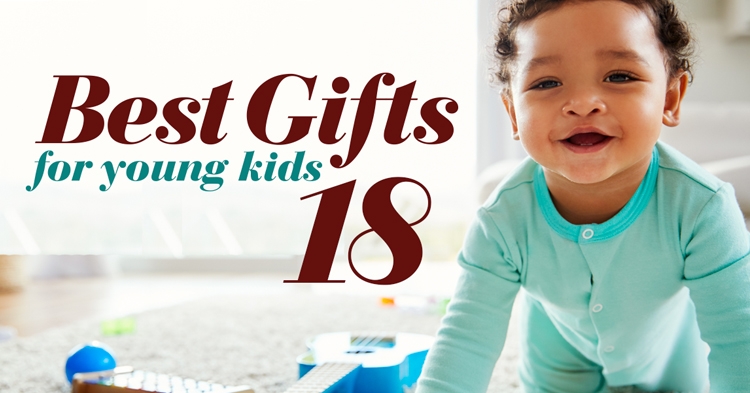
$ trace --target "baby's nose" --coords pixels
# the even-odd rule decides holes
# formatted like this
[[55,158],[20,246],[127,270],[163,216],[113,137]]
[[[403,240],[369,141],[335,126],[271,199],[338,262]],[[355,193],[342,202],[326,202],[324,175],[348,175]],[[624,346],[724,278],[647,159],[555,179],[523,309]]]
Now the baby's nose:
[[591,91],[580,90],[571,96],[565,103],[562,108],[563,114],[567,116],[578,116],[583,117],[595,114],[606,112],[606,106],[602,100],[595,93]]

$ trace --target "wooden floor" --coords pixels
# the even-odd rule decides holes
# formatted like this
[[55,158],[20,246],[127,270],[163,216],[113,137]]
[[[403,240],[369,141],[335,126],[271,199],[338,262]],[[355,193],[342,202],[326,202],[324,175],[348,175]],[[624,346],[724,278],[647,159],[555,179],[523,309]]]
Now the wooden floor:
[[120,317],[156,308],[165,307],[205,297],[211,296],[261,291],[265,293],[295,289],[282,285],[282,278],[271,275],[232,275],[212,274],[174,275],[123,276],[116,278],[73,278],[31,281],[23,291],[0,293],[0,326],[9,326],[15,328],[20,336],[29,336],[51,328],[68,324],[84,319],[97,318],[103,319]]
[[[367,283],[354,276],[348,264],[334,264],[330,277],[346,280],[346,284],[285,284],[283,279],[294,279],[296,274],[282,273],[214,273],[122,275],[112,278],[74,278],[33,280],[22,291],[11,293],[0,292],[0,327],[7,326],[15,328],[20,336],[28,336],[42,332],[48,329],[91,318],[103,320],[120,317],[211,296],[243,294],[270,294],[294,291],[308,291],[315,294],[346,296],[354,294],[362,296],[427,295],[451,296],[458,274],[457,263],[424,263],[414,275],[404,282],[393,285],[375,285]],[[371,263],[358,266],[359,272],[369,277],[384,276],[391,268],[391,263]]]

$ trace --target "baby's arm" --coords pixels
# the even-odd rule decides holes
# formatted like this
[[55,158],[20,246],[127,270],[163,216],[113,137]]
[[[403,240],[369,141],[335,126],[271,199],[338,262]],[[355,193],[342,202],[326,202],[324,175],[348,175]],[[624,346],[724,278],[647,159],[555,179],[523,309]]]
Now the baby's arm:
[[513,302],[520,286],[520,269],[509,260],[507,246],[495,223],[485,210],[481,208],[477,218],[469,229],[464,246],[458,258],[459,263],[463,269],[454,296],[451,300],[434,345],[429,352],[423,371],[418,383],[417,393],[486,393],[491,375],[504,343]]
[[709,363],[711,393],[747,391],[750,387],[750,238],[730,185],[726,184],[708,202],[696,219],[692,233],[683,234],[685,241],[685,283],[695,304],[702,339],[710,346]]

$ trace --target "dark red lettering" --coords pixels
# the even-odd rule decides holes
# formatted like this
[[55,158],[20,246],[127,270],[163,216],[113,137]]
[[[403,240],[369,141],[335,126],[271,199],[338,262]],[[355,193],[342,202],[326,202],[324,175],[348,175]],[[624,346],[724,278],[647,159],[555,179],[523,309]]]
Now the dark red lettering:
[[[88,75],[55,75],[58,81],[48,117],[42,137],[37,143],[81,143],[96,139],[104,129],[104,120],[101,114],[91,108],[102,104],[107,98],[109,94],[109,86],[106,80],[100,77]],[[83,127],[77,137],[69,141],[63,141],[65,131],[70,113],[74,108],[83,114]],[[88,79],[90,87],[88,96],[82,105],[73,107],[73,102],[78,83],[81,78]]]
[[[346,97],[340,98],[324,98],[326,104],[319,131],[319,140],[325,144],[334,144],[341,140],[344,135],[337,138],[336,135],[346,100]],[[343,77],[337,77],[332,83],[333,90],[337,93],[342,94],[348,91],[349,87],[349,83],[347,79]]]
[[437,138],[433,141],[425,141],[427,134],[425,127],[419,126],[414,129],[414,135],[417,140],[426,144],[439,144],[447,141],[452,137],[454,130],[452,123],[437,109],[438,103],[444,100],[450,101],[445,106],[445,110],[450,114],[458,112],[458,105],[456,101],[447,97],[437,97],[429,100],[422,105],[421,112],[421,116],[428,126],[437,133]]
[[269,79],[258,87],[249,101],[246,115],[247,123],[251,131],[257,138],[266,143],[277,145],[284,145],[296,142],[301,139],[309,133],[311,122],[317,116],[288,116],[293,120],[286,138],[280,142],[273,142],[268,138],[267,127],[267,123],[271,105],[278,87],[283,80],[289,77],[295,77],[303,80],[307,86],[308,94],[308,101],[311,97],[317,76],[309,78],[294,74],[284,74]]
[[232,81],[223,85],[213,88],[209,98],[205,116],[201,127],[200,134],[201,141],[206,144],[215,144],[224,139],[226,133],[220,137],[218,135],[219,129],[223,116],[227,102],[234,99],[229,97]]
[[402,136],[403,129],[408,111],[411,101],[415,100],[412,96],[417,81],[412,82],[396,89],[384,131],[384,138],[387,143],[392,144],[399,144],[407,139],[410,135]]
[[351,136],[349,150],[345,162],[341,155],[333,155],[330,160],[331,165],[337,168],[342,168],[346,166],[354,160],[361,150],[368,137],[372,125],[376,103],[378,99],[377,94],[380,81],[389,86],[394,83],[394,76],[389,73],[381,73],[376,75],[367,82],[360,96]]
[[166,141],[169,135],[169,130],[164,126],[160,126],[156,129],[155,136],[162,142],[169,144],[181,144],[191,140],[196,135],[196,127],[192,120],[180,111],[180,103],[184,101],[189,101],[187,108],[189,112],[194,114],[199,112],[201,107],[199,102],[192,98],[186,97],[180,97],[171,100],[166,104],[163,110],[163,116],[167,123],[178,132],[180,136],[178,140],[173,142]]
[[[108,128],[111,138],[115,141],[122,144],[137,144],[147,139],[151,135],[147,135],[138,141],[132,142],[127,140],[125,136],[125,132],[127,125],[140,125],[148,123],[156,117],[157,111],[157,107],[155,103],[149,99],[141,97],[135,97],[124,101],[117,105],[112,111],[108,120]],[[137,101],[141,101],[141,106],[137,118],[132,121],[128,121],[133,105]]]

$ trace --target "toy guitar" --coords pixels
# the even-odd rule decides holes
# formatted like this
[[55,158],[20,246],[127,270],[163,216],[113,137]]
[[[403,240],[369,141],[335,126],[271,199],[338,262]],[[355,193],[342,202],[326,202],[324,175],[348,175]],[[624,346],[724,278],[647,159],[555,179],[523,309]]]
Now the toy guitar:
[[385,334],[366,334],[356,335],[346,332],[337,332],[317,336],[307,343],[309,351],[297,357],[300,380],[284,393],[407,393],[412,391],[421,372],[427,352],[435,339],[431,336],[407,333]]

